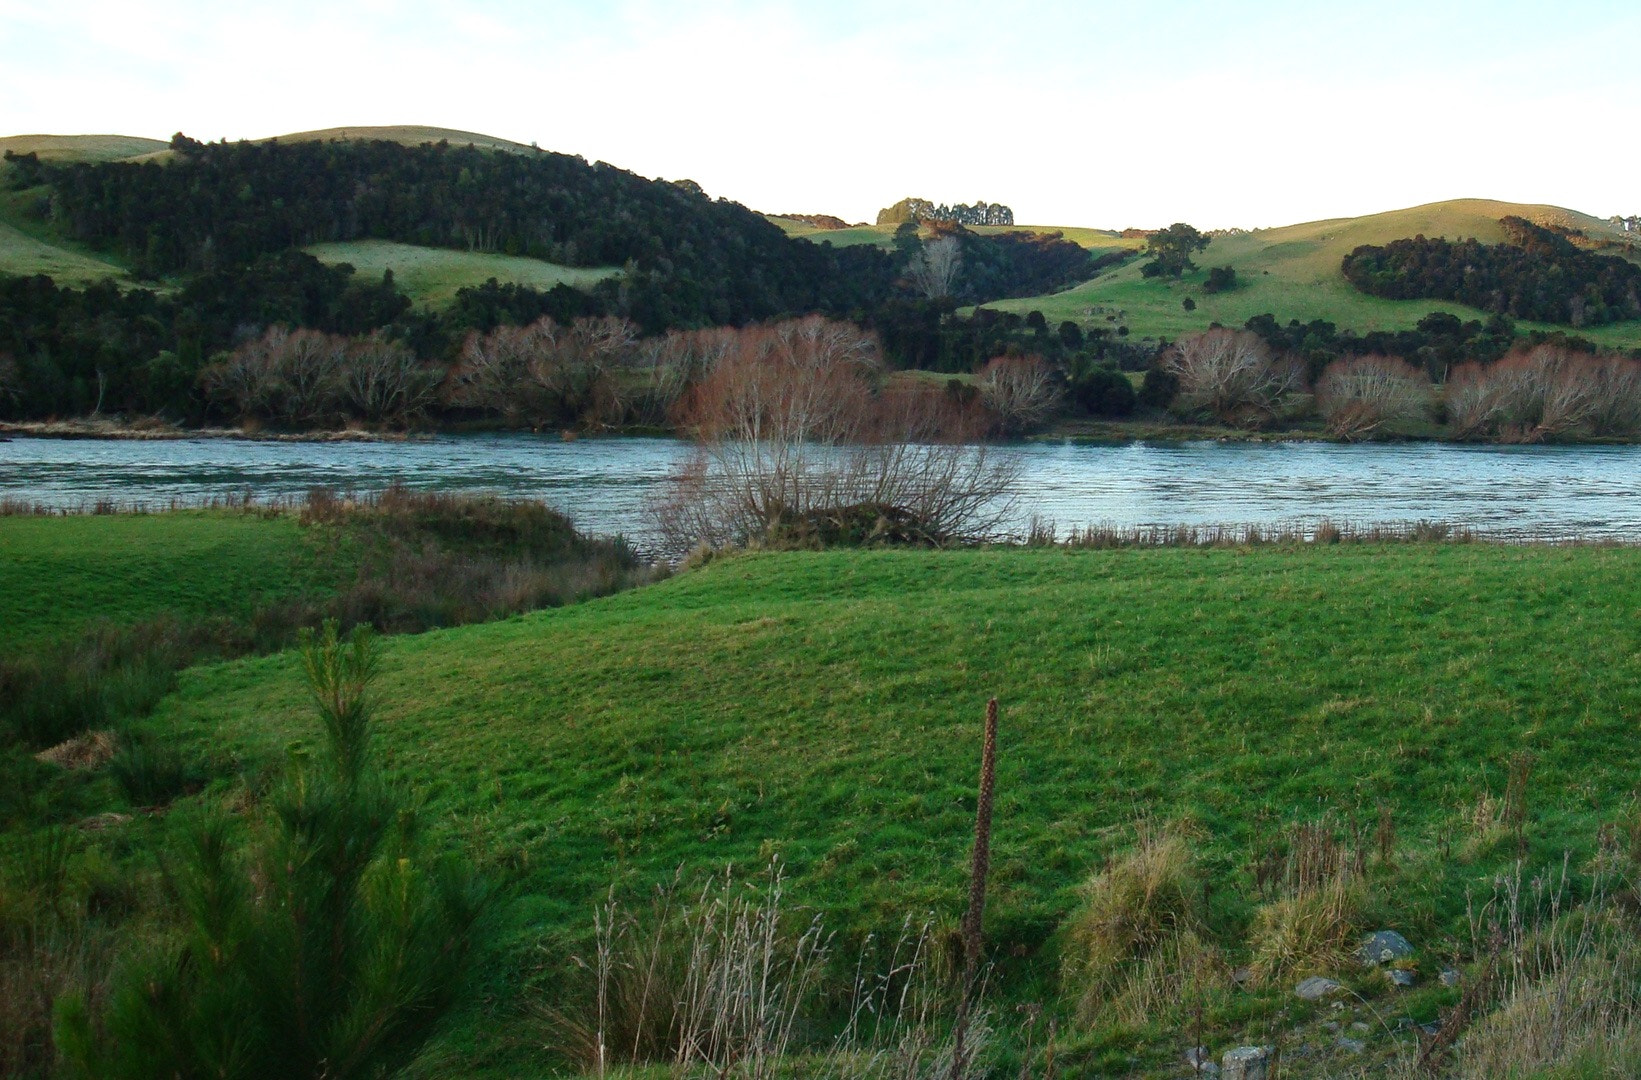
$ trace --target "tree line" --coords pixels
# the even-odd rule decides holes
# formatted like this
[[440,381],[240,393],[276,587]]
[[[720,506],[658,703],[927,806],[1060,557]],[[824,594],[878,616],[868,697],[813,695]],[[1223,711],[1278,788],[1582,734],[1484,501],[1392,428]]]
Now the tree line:
[[1357,248],[1343,259],[1342,269],[1346,278],[1362,292],[1391,299],[1439,299],[1462,303],[1484,310],[1518,318],[1577,327],[1641,318],[1641,267],[1617,256],[1600,255],[1580,248],[1574,241],[1583,237],[1574,230],[1547,228],[1514,216],[1502,219],[1510,240],[1501,244],[1484,244],[1472,238],[1458,241],[1421,236]]
[[1015,224],[1014,214],[1011,208],[999,203],[991,203],[981,200],[973,204],[937,205],[929,200],[917,197],[909,197],[879,211],[875,222],[880,225],[909,223],[918,224],[947,223],[966,225],[978,225],[1011,226]]

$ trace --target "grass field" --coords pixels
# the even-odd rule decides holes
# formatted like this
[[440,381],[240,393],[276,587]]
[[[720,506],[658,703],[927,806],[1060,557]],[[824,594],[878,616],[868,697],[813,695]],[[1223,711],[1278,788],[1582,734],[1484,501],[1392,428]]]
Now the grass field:
[[460,288],[482,285],[489,278],[547,290],[561,283],[583,288],[620,273],[619,268],[580,268],[563,266],[529,258],[422,247],[379,240],[319,244],[305,249],[326,264],[351,263],[362,278],[379,279],[384,270],[392,269],[397,284],[414,302],[438,308],[451,303]]
[[162,616],[245,616],[258,602],[334,582],[329,554],[311,544],[292,516],[263,517],[227,511],[193,511],[144,515],[0,516],[0,650],[23,650],[70,637],[97,619],[125,625]]
[[[1108,314],[1141,337],[1177,337],[1215,324],[1240,326],[1255,315],[1270,312],[1281,321],[1324,319],[1357,331],[1410,328],[1432,310],[1444,310],[1468,319],[1487,319],[1487,313],[1441,300],[1394,301],[1371,297],[1352,288],[1340,272],[1341,261],[1354,247],[1421,235],[1500,241],[1505,237],[1497,219],[1513,214],[1544,223],[1557,223],[1584,229],[1595,237],[1617,237],[1601,220],[1555,207],[1521,205],[1480,200],[1456,200],[1360,218],[1315,222],[1219,238],[1194,258],[1203,269],[1176,283],[1143,279],[1140,259],[1068,290],[1053,295],[1000,301],[985,306],[1024,314],[1039,309],[1052,323],[1070,319],[1088,325],[1108,324]],[[1600,345],[1630,348],[1641,347],[1641,320],[1577,331]],[[1229,264],[1237,270],[1239,288],[1211,296],[1201,289],[1208,267]],[[1523,322],[1522,329],[1569,329]],[[1195,301],[1195,311],[1184,311],[1183,299]]]
[[[501,623],[393,640],[386,649],[379,716],[383,758],[490,870],[513,883],[485,993],[510,994],[496,970],[518,965],[545,940],[585,940],[593,907],[613,882],[634,896],[675,874],[785,860],[792,895],[846,931],[892,930],[908,912],[953,917],[962,908],[982,704],[993,693],[1004,701],[989,930],[1007,985],[1036,985],[1052,971],[1052,941],[1090,869],[1129,843],[1136,818],[1189,819],[1208,838],[1224,920],[1246,919],[1252,854],[1286,823],[1389,806],[1400,835],[1416,845],[1461,844],[1479,799],[1503,792],[1509,755],[1534,752],[1530,862],[1590,853],[1598,824],[1619,814],[1641,768],[1634,727],[1641,710],[1641,552],[1629,549],[1350,545],[1306,549],[788,553],[733,558],[641,591]],[[188,672],[152,722],[199,753],[230,751],[243,762],[275,762],[309,728],[307,690],[288,654]],[[1381,914],[1435,951],[1463,941],[1465,890],[1498,863],[1458,855],[1436,870],[1424,859]],[[476,1015],[455,1035],[477,1072],[495,1054],[518,1066]]]

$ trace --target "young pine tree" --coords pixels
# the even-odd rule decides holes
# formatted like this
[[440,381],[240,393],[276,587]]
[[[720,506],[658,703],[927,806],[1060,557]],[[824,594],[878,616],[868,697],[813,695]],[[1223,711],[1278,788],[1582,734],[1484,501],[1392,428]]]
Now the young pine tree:
[[371,639],[363,628],[341,642],[332,623],[304,639],[301,650],[325,735],[318,754],[294,754],[290,773],[246,830],[218,810],[200,811],[187,823],[180,861],[166,869],[184,915],[185,932],[170,947],[135,960],[117,972],[104,1015],[95,1019],[81,998],[59,1002],[57,1038],[63,1057],[88,1075],[126,1080],[170,1078],[359,1078],[387,1076],[411,1058],[444,1012],[466,951],[482,894],[470,870],[426,854],[413,812],[376,771],[370,753],[369,684],[376,668]]

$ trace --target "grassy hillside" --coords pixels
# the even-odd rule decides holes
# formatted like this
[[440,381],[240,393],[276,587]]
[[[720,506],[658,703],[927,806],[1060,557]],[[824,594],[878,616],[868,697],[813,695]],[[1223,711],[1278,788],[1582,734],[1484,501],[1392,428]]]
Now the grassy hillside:
[[[1136,335],[1176,337],[1218,323],[1239,326],[1252,316],[1270,311],[1282,321],[1324,319],[1358,331],[1409,328],[1432,310],[1445,310],[1465,318],[1486,319],[1486,313],[1443,301],[1387,301],[1357,292],[1340,273],[1341,259],[1355,247],[1423,234],[1497,242],[1506,238],[1497,220],[1508,215],[1584,229],[1593,237],[1617,240],[1621,236],[1601,220],[1557,207],[1520,205],[1483,200],[1455,200],[1359,218],[1321,221],[1219,238],[1194,259],[1204,268],[1177,283],[1142,279],[1139,260],[1055,295],[1002,301],[986,306],[1023,313],[1040,309],[1052,323],[1067,319],[1098,325],[1114,315]],[[1641,321],[1579,330],[1592,341],[1616,347],[1641,347]],[[1209,296],[1201,290],[1207,267],[1229,264],[1236,269],[1240,286],[1232,292]],[[1195,311],[1186,312],[1181,304],[1188,296],[1196,303]],[[1523,328],[1558,329],[1524,322]]]
[[31,236],[0,220],[0,272],[24,276],[42,274],[50,276],[60,284],[79,286],[110,278],[125,280],[126,274],[123,268],[95,256],[74,250],[70,247]]
[[9,150],[21,155],[36,153],[42,161],[59,162],[99,162],[125,160],[165,150],[169,144],[165,141],[140,137],[116,135],[19,135],[0,137],[0,155]]
[[422,247],[379,240],[319,244],[305,249],[326,264],[350,263],[362,278],[377,279],[390,268],[400,289],[418,303],[440,308],[451,302],[460,288],[480,285],[492,277],[504,283],[516,283],[547,291],[560,283],[584,288],[620,272],[618,268],[580,268],[557,265],[530,258]]
[[248,614],[257,603],[332,582],[327,553],[315,547],[290,515],[266,517],[235,512],[202,511],[141,515],[0,516],[0,652],[66,639],[97,619],[125,625],[166,615],[185,617]]

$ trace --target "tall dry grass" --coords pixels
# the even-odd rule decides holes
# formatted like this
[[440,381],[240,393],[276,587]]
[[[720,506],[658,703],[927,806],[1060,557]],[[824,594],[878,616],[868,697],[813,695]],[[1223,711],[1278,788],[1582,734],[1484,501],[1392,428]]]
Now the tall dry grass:
[[[634,909],[611,898],[596,912],[593,949],[575,961],[574,977],[557,983],[555,998],[537,1001],[532,1010],[551,1047],[581,1071],[601,1077],[624,1069],[661,1064],[683,1074],[761,1080],[799,1070],[804,1076],[874,1080],[934,1080],[949,1073],[953,1059],[952,1018],[956,1003],[952,973],[943,970],[929,928],[908,924],[886,949],[869,939],[851,969],[841,969],[834,939],[819,916],[792,911],[778,863],[758,880],[740,881],[727,871],[688,896],[678,882],[659,890],[646,909]],[[968,1031],[971,1051],[983,1048],[990,1036],[989,1014],[977,1008]]]
[[1081,904],[1069,920],[1062,964],[1062,983],[1075,998],[1078,1013],[1086,1023],[1099,1019],[1140,1025],[1174,1011],[1212,986],[1224,983],[1228,969],[1217,949],[1208,941],[1203,906],[1203,881],[1190,835],[1181,828],[1140,822],[1134,848],[1110,861],[1083,886]]

